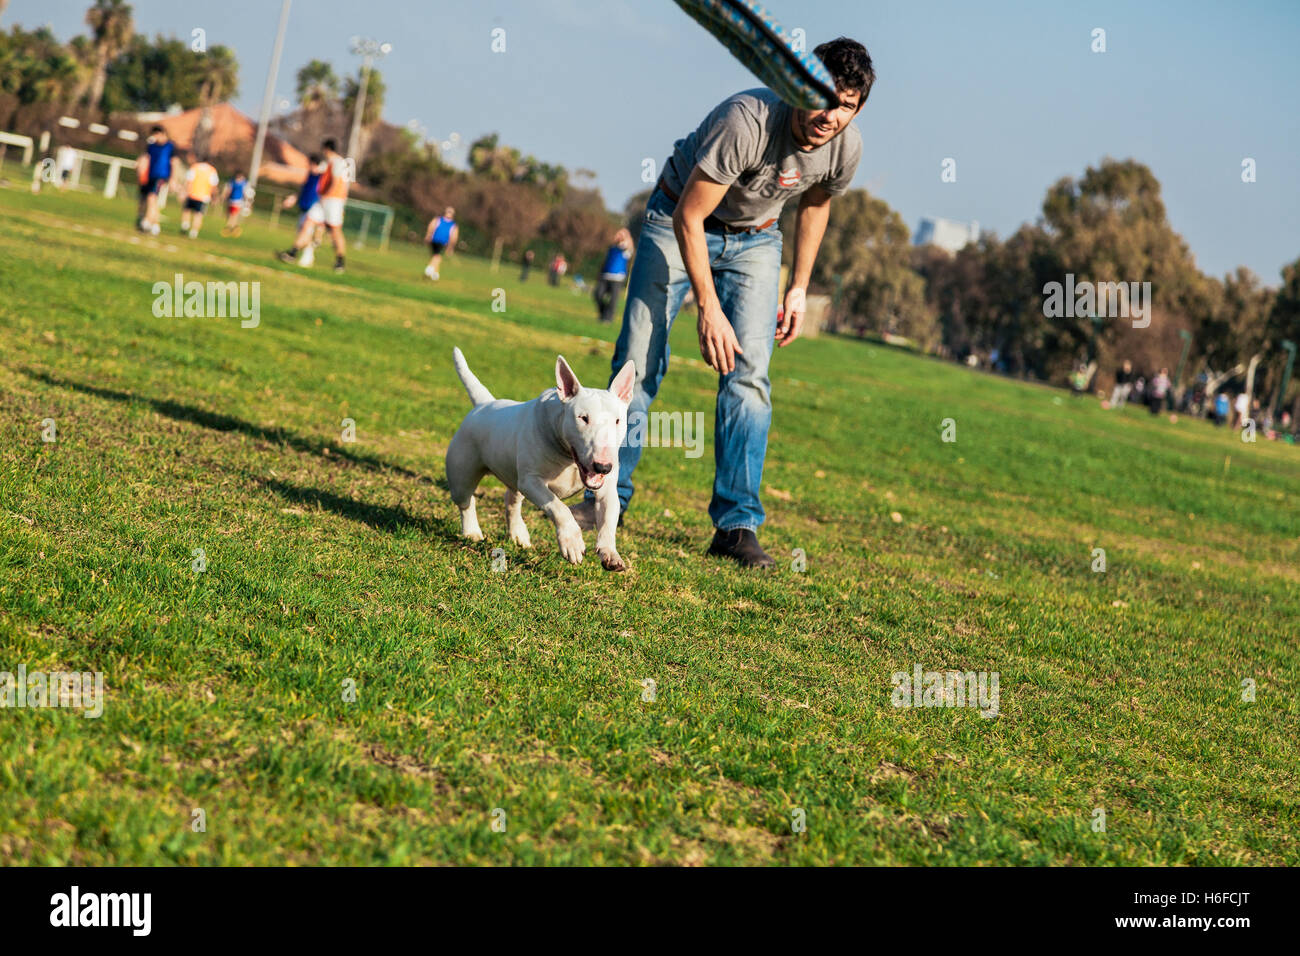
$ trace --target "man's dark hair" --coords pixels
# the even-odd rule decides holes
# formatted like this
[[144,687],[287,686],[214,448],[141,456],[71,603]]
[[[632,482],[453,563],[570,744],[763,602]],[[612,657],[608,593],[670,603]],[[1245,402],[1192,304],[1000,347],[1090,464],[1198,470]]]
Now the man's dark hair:
[[328,151],[337,152],[337,144],[335,139],[331,138],[323,139],[322,148]]
[[312,153],[309,157],[309,164],[314,167],[314,166],[319,165],[322,160],[322,156],[318,153]]
[[838,89],[856,91],[860,94],[860,104],[865,103],[875,79],[875,74],[869,53],[861,43],[845,37],[840,37],[819,45],[813,51],[820,59],[832,76]]
[[150,136],[158,133],[165,133],[165,130],[160,125],[154,125],[150,131]]

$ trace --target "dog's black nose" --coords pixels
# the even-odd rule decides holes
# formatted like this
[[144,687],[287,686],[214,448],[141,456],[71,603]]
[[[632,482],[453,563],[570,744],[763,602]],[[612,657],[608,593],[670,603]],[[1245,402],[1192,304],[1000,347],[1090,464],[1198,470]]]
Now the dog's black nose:
[[608,474],[612,469],[612,463],[607,463],[593,462],[593,470],[599,474]]

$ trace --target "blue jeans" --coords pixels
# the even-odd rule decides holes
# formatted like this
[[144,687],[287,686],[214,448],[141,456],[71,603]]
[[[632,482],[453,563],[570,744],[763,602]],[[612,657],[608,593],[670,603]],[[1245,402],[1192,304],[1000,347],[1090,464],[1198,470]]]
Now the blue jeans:
[[[709,513],[716,529],[756,529],[766,518],[759,496],[771,419],[769,367],[777,325],[782,239],[777,225],[754,233],[706,232],[711,272],[722,310],[729,320],[742,349],[732,372],[719,377],[715,416],[715,477]],[[635,387],[628,422],[645,421],[669,364],[669,331],[690,286],[672,224],[673,202],[657,188],[649,199],[629,281],[623,321],[612,364],[613,375],[631,358],[637,367]],[[631,442],[620,447],[618,493],[625,512],[634,492],[632,477],[642,453],[641,442]]]

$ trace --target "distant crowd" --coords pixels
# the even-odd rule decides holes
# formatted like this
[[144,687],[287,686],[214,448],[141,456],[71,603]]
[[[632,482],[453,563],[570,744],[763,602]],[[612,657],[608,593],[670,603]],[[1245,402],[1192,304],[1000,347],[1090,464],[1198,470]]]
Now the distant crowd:
[[[1146,406],[1151,415],[1167,412],[1208,419],[1216,425],[1238,430],[1252,424],[1258,437],[1295,443],[1300,440],[1300,433],[1290,412],[1284,409],[1275,422],[1274,409],[1249,393],[1244,382],[1233,378],[1222,388],[1205,370],[1198,374],[1189,386],[1179,389],[1174,387],[1167,368],[1162,367],[1152,376],[1136,370],[1131,361],[1125,360],[1115,373],[1115,383],[1108,399],[1102,402],[1103,408],[1118,409],[1130,403]],[[1093,369],[1081,366],[1075,369],[1071,389],[1079,394],[1087,390]]]

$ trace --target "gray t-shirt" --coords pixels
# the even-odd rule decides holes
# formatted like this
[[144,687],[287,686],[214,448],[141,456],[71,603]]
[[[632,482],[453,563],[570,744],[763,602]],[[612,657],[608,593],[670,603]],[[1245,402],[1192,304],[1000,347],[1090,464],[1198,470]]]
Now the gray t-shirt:
[[677,141],[662,173],[665,185],[679,197],[695,165],[714,181],[732,185],[712,215],[731,226],[756,226],[778,216],[785,202],[817,183],[830,194],[840,194],[848,188],[861,158],[862,142],[856,126],[851,124],[830,142],[809,151],[800,150],[791,132],[791,108],[769,89],[759,88],[738,93],[719,104],[690,135]]

